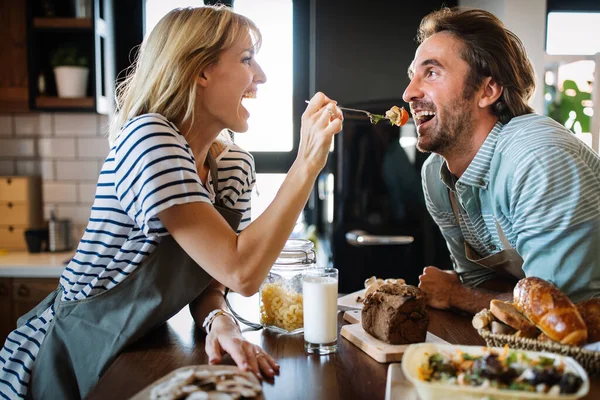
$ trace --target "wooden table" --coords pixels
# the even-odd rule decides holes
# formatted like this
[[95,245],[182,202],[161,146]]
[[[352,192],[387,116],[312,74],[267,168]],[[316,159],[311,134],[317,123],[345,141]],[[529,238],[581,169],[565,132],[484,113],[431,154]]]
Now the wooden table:
[[[328,356],[305,355],[302,335],[289,336],[275,334],[265,330],[248,332],[243,335],[250,341],[261,346],[281,364],[281,374],[272,382],[264,382],[263,387],[265,398],[278,400],[291,399],[328,399],[364,399],[373,400],[384,399],[387,369],[388,364],[379,364],[342,337],[338,337],[338,353]],[[186,308],[163,325],[147,335],[118,357],[88,397],[89,400],[128,399],[148,385],[174,369],[188,365],[208,363],[204,349],[204,336],[194,323]],[[430,310],[429,331],[453,344],[480,345],[486,344],[471,326],[471,317],[437,310]],[[588,399],[600,399],[600,378],[593,378]],[[344,323],[341,312],[338,316],[340,329]],[[241,301],[233,308],[244,307]]]

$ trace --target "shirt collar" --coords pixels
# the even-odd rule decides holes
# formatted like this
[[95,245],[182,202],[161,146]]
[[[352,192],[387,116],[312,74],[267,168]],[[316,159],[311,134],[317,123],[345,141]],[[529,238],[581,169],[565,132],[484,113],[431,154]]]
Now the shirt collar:
[[455,190],[455,182],[459,181],[466,185],[487,189],[489,181],[489,169],[495,150],[495,148],[500,131],[501,132],[503,125],[499,120],[488,135],[486,139],[469,165],[461,177],[457,181],[455,176],[448,170],[445,160],[442,164],[440,172],[440,178],[445,185],[452,190]]

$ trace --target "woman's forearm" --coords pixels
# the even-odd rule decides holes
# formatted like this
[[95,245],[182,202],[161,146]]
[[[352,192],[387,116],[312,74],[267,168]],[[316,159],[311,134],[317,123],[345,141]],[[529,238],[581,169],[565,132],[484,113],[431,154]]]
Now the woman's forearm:
[[259,218],[254,221],[238,235],[228,225],[212,206],[201,203],[191,203],[170,207],[159,214],[160,219],[182,248],[215,279],[235,291],[245,296],[250,296],[256,293],[291,233],[299,215],[303,208],[311,192],[317,173],[299,163],[294,163],[274,200]]

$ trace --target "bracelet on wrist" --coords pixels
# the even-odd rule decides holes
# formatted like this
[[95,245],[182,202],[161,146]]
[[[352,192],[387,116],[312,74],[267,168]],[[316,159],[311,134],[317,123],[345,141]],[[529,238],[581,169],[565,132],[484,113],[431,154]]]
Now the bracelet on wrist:
[[220,316],[223,315],[227,316],[233,320],[235,324],[239,327],[239,324],[235,317],[230,313],[222,309],[216,309],[212,311],[211,311],[205,319],[202,325],[202,329],[203,327],[208,335],[210,330],[210,329],[215,319]]

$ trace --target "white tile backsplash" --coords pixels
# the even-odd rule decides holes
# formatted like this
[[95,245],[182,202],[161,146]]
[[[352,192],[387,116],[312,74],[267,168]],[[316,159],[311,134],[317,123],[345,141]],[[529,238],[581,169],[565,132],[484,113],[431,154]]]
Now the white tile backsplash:
[[15,172],[15,162],[11,160],[0,160],[0,175],[5,176],[9,175],[13,175]]
[[56,179],[59,180],[86,181],[97,181],[100,170],[99,170],[97,161],[56,161]]
[[40,164],[40,172],[43,181],[51,181],[55,180],[55,163],[52,161],[41,161]]
[[101,137],[105,137],[108,142],[108,138],[109,120],[107,115],[98,114],[98,126],[97,135]]
[[0,139],[0,157],[12,157],[16,158],[21,157],[32,157],[36,155],[35,148],[35,143],[34,139]]
[[11,115],[0,115],[0,136],[12,136],[13,134],[13,119]]
[[109,147],[108,140],[103,138],[77,138],[77,151],[79,158],[92,158],[104,160],[109,152]]
[[35,160],[17,160],[16,163],[16,172],[15,170],[16,175],[22,175],[26,176],[39,175],[40,171],[40,165],[39,161]]
[[80,183],[78,186],[78,199],[80,203],[87,203],[91,204],[94,202],[97,184],[95,183]]
[[43,158],[72,159],[76,158],[76,139],[68,138],[45,138],[38,140],[38,153]]
[[15,132],[16,136],[28,136],[35,135],[48,136],[52,135],[52,127],[53,113],[40,113],[38,114],[16,114],[14,117],[15,121]]
[[54,128],[56,136],[96,136],[98,131],[98,121],[97,114],[87,113],[79,114],[69,113],[56,113],[54,119]]
[[43,184],[43,196],[44,202],[55,203],[78,203],[77,190],[77,183],[48,182]]
[[91,211],[91,206],[76,205],[61,205],[59,204],[57,208],[57,217],[62,219],[65,218],[71,219],[72,223],[77,224],[83,225],[87,225]]
[[78,241],[88,221],[95,195],[96,185],[101,168],[109,150],[107,134],[108,120],[106,116],[93,113],[57,113],[0,114],[0,175],[41,175],[42,179],[44,218],[48,220],[53,209],[58,218],[68,218],[72,220],[74,237]]

